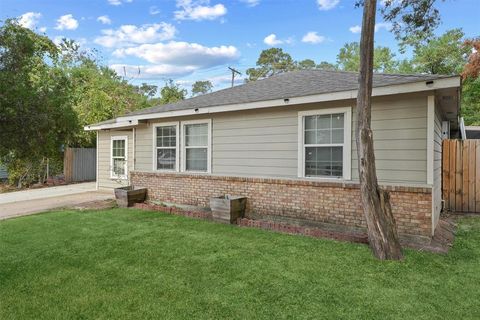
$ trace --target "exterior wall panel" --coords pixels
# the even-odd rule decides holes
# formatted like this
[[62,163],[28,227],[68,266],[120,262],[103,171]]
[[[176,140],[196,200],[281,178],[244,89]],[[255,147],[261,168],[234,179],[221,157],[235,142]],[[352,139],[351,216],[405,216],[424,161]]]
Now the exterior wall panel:
[[[298,112],[325,108],[352,107],[352,181],[358,181],[355,135],[355,100],[339,101],[309,104],[298,106],[284,106],[275,108],[219,113],[205,115],[171,118],[153,121],[143,124],[136,129],[135,166],[136,171],[153,171],[153,127],[155,123],[212,118],[212,174],[226,176],[273,177],[298,179],[297,165],[298,149]],[[377,167],[379,182],[386,184],[426,185],[427,171],[427,93],[419,93],[404,95],[395,95],[375,98],[372,108],[372,127],[374,134]],[[110,136],[113,132],[121,134],[129,132],[129,153],[132,149],[131,131],[110,131],[100,133],[99,154],[102,163],[99,167],[99,175],[105,185],[115,186],[104,171],[109,168]]]

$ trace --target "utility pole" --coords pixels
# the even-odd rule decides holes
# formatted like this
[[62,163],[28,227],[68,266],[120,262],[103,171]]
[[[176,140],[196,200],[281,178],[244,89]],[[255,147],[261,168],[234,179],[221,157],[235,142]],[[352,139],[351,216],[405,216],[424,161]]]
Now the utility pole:
[[235,69],[231,67],[228,67],[228,69],[230,69],[232,73],[231,87],[235,86],[234,85],[235,75],[238,74],[238,75],[242,75],[242,73]]

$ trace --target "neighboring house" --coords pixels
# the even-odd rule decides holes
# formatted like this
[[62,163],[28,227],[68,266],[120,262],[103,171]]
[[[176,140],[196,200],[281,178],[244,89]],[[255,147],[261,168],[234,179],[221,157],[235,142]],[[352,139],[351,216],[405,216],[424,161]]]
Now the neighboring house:
[[[88,126],[84,129],[98,131],[98,188],[114,188],[119,183],[147,187],[150,199],[208,207],[209,197],[224,194],[244,195],[248,197],[247,216],[336,228],[342,227],[353,229],[365,227],[359,192],[355,131],[357,83],[358,74],[348,72],[305,70],[287,73],[174,103],[142,110],[105,122]],[[391,191],[392,205],[400,235],[425,240],[432,235],[437,224],[442,205],[441,196],[441,155],[442,121],[449,121],[450,131],[458,130],[458,121],[460,80],[457,76],[407,75],[375,74],[374,81],[372,115],[377,173],[380,185]]]
[[466,137],[468,139],[480,139],[480,126],[467,126],[465,127]]

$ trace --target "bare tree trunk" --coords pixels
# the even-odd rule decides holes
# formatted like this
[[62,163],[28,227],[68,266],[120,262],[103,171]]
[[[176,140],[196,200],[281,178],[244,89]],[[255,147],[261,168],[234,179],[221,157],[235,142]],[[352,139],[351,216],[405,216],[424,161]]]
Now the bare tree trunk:
[[396,260],[402,259],[403,257],[390,204],[388,192],[380,189],[377,181],[373,141],[373,136],[371,128],[371,103],[373,68],[374,34],[376,7],[376,0],[365,0],[364,5],[360,51],[360,62],[359,85],[357,100],[357,115],[356,138],[361,195],[364,212],[367,224],[369,243],[375,257],[383,260],[387,259]]

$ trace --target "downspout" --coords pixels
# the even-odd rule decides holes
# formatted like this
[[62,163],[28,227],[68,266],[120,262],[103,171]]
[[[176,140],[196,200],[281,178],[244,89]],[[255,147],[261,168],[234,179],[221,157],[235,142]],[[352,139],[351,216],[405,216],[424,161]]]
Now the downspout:
[[132,168],[134,172],[135,169],[136,156],[135,153],[136,137],[136,132],[135,128],[132,128],[133,132],[133,145],[132,149],[133,155],[133,164]]
[[459,121],[460,127],[460,136],[461,140],[466,140],[466,131],[464,122],[464,118],[462,117],[461,116]]
[[98,192],[99,188],[99,132],[97,129],[96,134],[96,189]]

